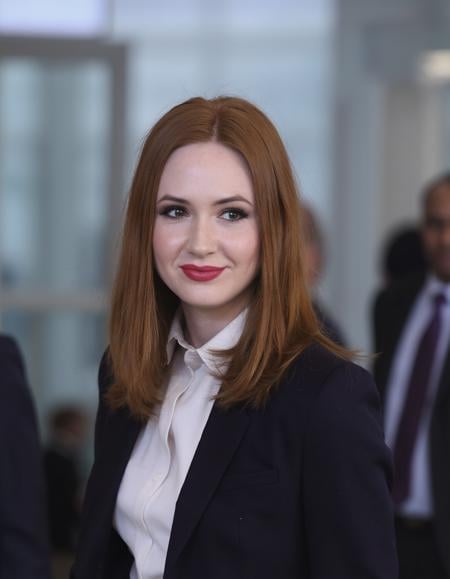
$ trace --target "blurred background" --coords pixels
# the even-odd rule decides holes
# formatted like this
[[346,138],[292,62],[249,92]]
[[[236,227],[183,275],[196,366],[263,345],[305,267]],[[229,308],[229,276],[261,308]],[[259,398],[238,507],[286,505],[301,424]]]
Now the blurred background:
[[[369,316],[372,298],[382,281],[379,257],[387,236],[398,226],[416,221],[419,211],[418,195],[424,181],[450,167],[450,3],[446,0],[176,0],[81,0],[69,4],[51,0],[0,1],[0,331],[14,335],[23,349],[45,440],[49,435],[46,418],[54,407],[72,405],[92,415],[97,403],[96,377],[99,359],[106,345],[107,308],[127,190],[143,138],[155,121],[173,105],[194,95],[238,94],[258,104],[276,124],[284,140],[297,175],[303,198],[318,216],[325,239],[326,267],[319,289],[320,298],[343,331],[348,345],[371,351]],[[84,452],[84,469],[88,468],[91,454]]]

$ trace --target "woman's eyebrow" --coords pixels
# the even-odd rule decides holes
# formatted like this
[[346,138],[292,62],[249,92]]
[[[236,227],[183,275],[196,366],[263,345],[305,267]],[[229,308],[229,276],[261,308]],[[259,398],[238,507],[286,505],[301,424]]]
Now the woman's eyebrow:
[[185,199],[174,196],[168,195],[164,195],[156,202],[159,203],[163,201],[170,201],[181,204],[185,204],[186,205],[190,203]]
[[234,196],[233,196],[221,199],[215,202],[214,205],[229,204],[237,201],[241,201],[246,203],[252,206],[252,205],[251,201],[240,195],[236,195]]
[[[227,204],[239,201],[244,202],[251,206],[253,205],[249,200],[244,197],[240,195],[237,195],[229,197],[217,200],[213,205],[218,205]],[[183,198],[178,197],[170,195],[164,195],[156,202],[159,203],[165,201],[169,201],[185,205],[189,205],[189,201]]]

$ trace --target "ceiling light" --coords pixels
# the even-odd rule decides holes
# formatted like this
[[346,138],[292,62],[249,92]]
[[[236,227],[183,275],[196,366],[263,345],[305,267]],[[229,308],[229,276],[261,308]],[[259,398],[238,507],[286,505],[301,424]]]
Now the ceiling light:
[[419,75],[422,80],[430,82],[441,82],[450,81],[450,50],[438,50],[434,51],[430,51],[422,54],[419,58]]

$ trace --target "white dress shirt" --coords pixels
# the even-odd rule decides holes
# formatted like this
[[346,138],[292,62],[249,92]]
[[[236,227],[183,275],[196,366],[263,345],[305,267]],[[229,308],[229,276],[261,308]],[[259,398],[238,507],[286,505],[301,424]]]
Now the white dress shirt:
[[431,372],[430,382],[427,392],[411,462],[411,491],[409,496],[399,508],[399,512],[405,516],[424,517],[433,517],[433,507],[430,476],[429,430],[432,412],[441,374],[448,349],[450,333],[450,284],[444,284],[431,275],[416,300],[404,328],[395,353],[387,387],[385,430],[387,444],[393,449],[402,412],[406,397],[407,389],[419,341],[432,316],[434,306],[433,297],[440,292],[446,296],[446,303],[441,306],[441,329]]
[[162,579],[175,509],[177,500],[213,405],[213,399],[220,387],[220,381],[212,375],[224,362],[212,355],[210,350],[224,350],[233,347],[240,338],[245,321],[246,311],[242,313],[202,347],[195,349],[184,340],[179,313],[175,318],[170,331],[167,348],[168,358],[171,362],[171,373],[165,396],[156,416],[152,417],[140,433],[126,468],[118,494],[114,516],[114,526],[133,554],[134,558],[130,579]]

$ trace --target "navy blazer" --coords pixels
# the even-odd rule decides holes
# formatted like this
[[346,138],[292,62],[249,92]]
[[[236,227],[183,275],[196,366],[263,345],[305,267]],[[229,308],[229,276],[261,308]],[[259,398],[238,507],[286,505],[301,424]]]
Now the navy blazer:
[[11,338],[0,336],[0,579],[49,579],[51,575],[49,554],[45,521],[45,509],[42,458],[39,444],[36,420],[30,392],[27,384],[23,362],[17,346]]
[[[165,566],[164,579],[395,579],[397,574],[393,518],[390,498],[391,464],[389,452],[384,444],[378,396],[373,381],[366,371],[352,363],[339,359],[321,347],[311,345],[291,366],[263,409],[239,405],[226,412],[214,404],[177,502]],[[100,402],[97,420],[95,460],[87,489],[78,551],[71,579],[128,579],[133,557],[113,527],[112,522],[117,494],[125,468],[142,425],[125,410],[111,411],[102,399],[111,380],[107,366],[103,360],[99,374]]]

